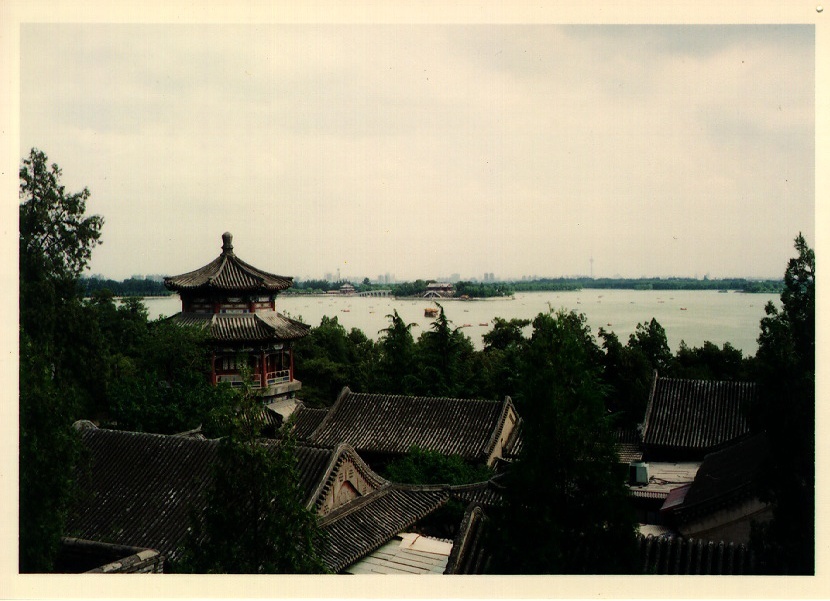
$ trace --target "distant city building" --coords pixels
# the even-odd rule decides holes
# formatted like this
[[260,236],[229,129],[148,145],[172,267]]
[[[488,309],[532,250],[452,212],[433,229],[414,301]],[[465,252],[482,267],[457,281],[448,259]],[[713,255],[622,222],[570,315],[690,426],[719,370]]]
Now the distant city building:
[[[141,274],[132,275],[130,279],[150,281],[162,282],[165,276],[158,274],[147,275]],[[106,279],[101,276],[92,276],[95,277],[99,277],[99,279]]]
[[261,390],[264,399],[269,402],[281,397],[293,397],[302,384],[294,378],[292,343],[310,333],[310,326],[284,316],[275,310],[275,299],[279,291],[293,286],[293,278],[269,273],[256,268],[238,258],[233,251],[232,234],[224,233],[221,255],[206,266],[185,274],[165,278],[164,283],[168,289],[179,293],[182,301],[182,311],[169,319],[183,326],[200,327],[208,332],[208,340],[212,347],[210,383],[228,382],[233,386],[243,386],[243,371],[250,370],[254,388]]

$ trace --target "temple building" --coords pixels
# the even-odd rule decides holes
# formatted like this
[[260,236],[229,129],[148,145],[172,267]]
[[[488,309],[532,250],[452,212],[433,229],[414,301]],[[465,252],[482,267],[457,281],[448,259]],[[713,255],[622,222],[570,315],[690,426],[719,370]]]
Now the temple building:
[[234,253],[231,233],[222,235],[223,242],[221,255],[210,263],[194,271],[164,279],[166,288],[179,293],[182,303],[182,311],[169,319],[181,325],[200,327],[207,330],[209,342],[212,348],[210,383],[228,382],[233,386],[241,386],[246,368],[251,375],[253,388],[261,390],[263,398],[269,402],[282,398],[292,398],[301,387],[301,382],[295,379],[293,360],[292,343],[308,334],[311,327],[276,312],[275,300],[278,292],[293,286],[293,278],[272,274],[254,267],[238,258]]

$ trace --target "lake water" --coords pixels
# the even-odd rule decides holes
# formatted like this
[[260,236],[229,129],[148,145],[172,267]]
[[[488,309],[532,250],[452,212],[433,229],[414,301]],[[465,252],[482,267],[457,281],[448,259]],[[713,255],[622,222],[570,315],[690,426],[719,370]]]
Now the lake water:
[[[778,294],[746,294],[734,292],[700,291],[583,290],[571,292],[540,292],[518,293],[511,299],[457,300],[440,301],[448,318],[456,326],[469,326],[462,329],[479,350],[483,347],[482,336],[491,329],[491,322],[495,317],[531,319],[548,308],[573,310],[585,314],[595,336],[600,327],[616,332],[623,344],[639,323],[655,318],[665,329],[670,347],[675,352],[683,339],[688,346],[700,346],[707,340],[721,346],[728,341],[747,356],[756,354],[760,320],[764,315],[764,306],[771,300],[780,306]],[[411,329],[415,338],[429,328],[433,319],[424,317],[424,308],[436,306],[433,301],[349,296],[279,296],[277,300],[277,311],[316,327],[324,316],[335,317],[348,330],[355,327],[376,341],[380,331],[390,325],[386,316],[396,310],[406,322],[418,324]],[[144,299],[152,319],[162,315],[170,316],[181,310],[179,295],[169,297]]]

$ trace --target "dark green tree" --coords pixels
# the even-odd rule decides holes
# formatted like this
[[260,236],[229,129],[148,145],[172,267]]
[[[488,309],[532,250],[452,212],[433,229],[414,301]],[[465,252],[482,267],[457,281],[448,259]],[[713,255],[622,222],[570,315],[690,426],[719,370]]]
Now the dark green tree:
[[74,468],[81,454],[80,440],[70,428],[76,416],[76,390],[58,387],[53,376],[52,364],[34,345],[24,331],[20,333],[20,388],[19,403],[20,411],[19,466],[19,572],[50,572],[59,549],[69,508],[77,492],[73,478]]
[[680,346],[675,356],[673,370],[670,376],[678,378],[712,380],[747,381],[752,379],[752,361],[748,358],[744,358],[741,350],[735,348],[728,342],[724,343],[722,348],[709,341],[705,341],[702,347],[688,347],[682,340]]
[[632,429],[644,420],[644,415],[653,378],[654,367],[640,347],[635,344],[622,345],[615,333],[600,328],[598,335],[603,340],[602,347],[605,351],[603,362],[603,381],[608,387],[606,402],[608,409],[616,416],[615,425],[621,428]]
[[520,346],[526,342],[523,332],[524,328],[530,325],[531,321],[527,319],[520,319],[514,318],[507,320],[497,317],[493,321],[493,325],[490,331],[483,335],[484,350],[493,350],[491,349],[505,350],[512,345],[516,345]]
[[445,455],[439,452],[412,447],[406,455],[388,464],[384,469],[384,476],[391,481],[412,484],[440,484],[459,485],[487,481],[493,476],[493,471],[485,465],[473,465],[468,463],[461,457],[457,455]]
[[634,571],[635,529],[624,481],[616,469],[616,451],[604,405],[604,388],[601,382],[601,351],[596,345],[583,316],[571,312],[541,313],[533,320],[533,333],[526,350],[523,422],[524,450],[506,477],[506,504],[496,517],[493,571],[497,573],[539,574],[628,573]]
[[206,510],[200,515],[194,514],[192,519],[193,527],[185,546],[180,570],[195,573],[311,574],[324,572],[324,566],[318,554],[324,539],[316,515],[304,507],[295,450],[296,443],[287,427],[279,440],[262,439],[261,399],[247,386],[241,392],[234,407],[221,409],[215,414],[216,430],[222,433],[214,475],[214,484],[208,494]]
[[415,373],[414,354],[415,344],[411,331],[414,323],[406,324],[395,309],[392,314],[386,316],[391,324],[380,332],[381,337],[378,343],[379,356],[378,371],[375,381],[377,392],[392,394],[412,394],[418,387]]
[[349,332],[340,324],[337,318],[324,316],[319,326],[311,330],[310,334],[295,344],[295,355],[297,364],[302,366],[303,398],[309,406],[331,406],[344,386],[349,386],[356,391],[369,386],[374,373],[373,366],[377,360],[375,344],[356,328]]
[[481,397],[500,400],[507,396],[511,397],[521,412],[521,377],[524,348],[527,342],[522,330],[530,324],[530,320],[522,319],[509,319],[495,318],[492,329],[483,335],[484,350],[474,355],[474,364],[471,372],[479,375],[473,383],[478,385],[476,395]]
[[766,307],[766,316],[761,320],[758,351],[756,355],[759,390],[758,402],[750,410],[750,428],[757,432],[766,431],[770,441],[769,464],[765,466],[762,499],[773,503],[773,521],[755,530],[753,542],[761,563],[761,568],[765,573],[806,575],[815,573],[815,255],[800,233],[795,242],[797,256],[789,260],[784,277],[785,287],[781,295],[782,309],[777,309],[771,301]]
[[664,329],[654,317],[648,323],[637,323],[635,332],[630,335],[628,345],[629,347],[639,349],[649,361],[653,368],[662,374],[668,374],[673,366],[673,356],[669,347],[666,334]]
[[436,303],[439,309],[439,313],[429,330],[421,334],[416,345],[415,355],[418,366],[419,389],[416,394],[453,397],[469,397],[471,390],[470,384],[475,375],[472,370],[472,358],[475,352],[471,340],[458,328],[453,328],[441,305]]
[[61,172],[56,164],[49,165],[46,154],[33,148],[28,158],[23,159],[19,172],[19,312],[20,388],[19,403],[20,455],[19,569],[23,572],[41,572],[51,570],[73,494],[72,478],[80,444],[71,428],[87,395],[77,384],[81,378],[78,370],[88,368],[75,362],[78,354],[91,350],[68,334],[68,328],[75,326],[84,313],[77,291],[77,281],[99,240],[103,221],[99,216],[86,217],[85,205],[90,192],[67,193],[60,181]]

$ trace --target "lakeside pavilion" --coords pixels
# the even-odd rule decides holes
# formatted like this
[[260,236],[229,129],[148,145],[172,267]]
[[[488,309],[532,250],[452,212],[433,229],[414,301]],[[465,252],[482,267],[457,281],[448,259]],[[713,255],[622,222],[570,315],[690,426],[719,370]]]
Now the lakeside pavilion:
[[247,369],[251,374],[253,387],[260,390],[265,401],[269,402],[284,398],[292,398],[301,387],[301,382],[295,379],[292,346],[294,341],[307,335],[311,327],[277,312],[275,300],[279,292],[293,286],[293,278],[265,272],[239,259],[234,253],[231,233],[222,234],[222,251],[219,257],[210,263],[194,271],[164,279],[165,287],[180,294],[183,310],[169,319],[180,325],[197,327],[207,330],[209,343],[212,351],[210,380],[212,384],[227,382],[236,387],[243,385],[243,372]]

